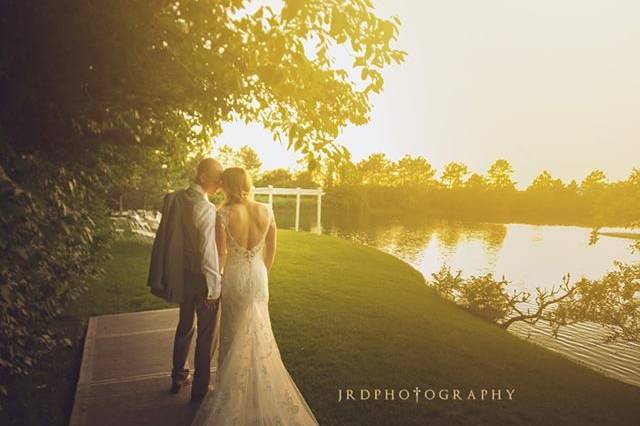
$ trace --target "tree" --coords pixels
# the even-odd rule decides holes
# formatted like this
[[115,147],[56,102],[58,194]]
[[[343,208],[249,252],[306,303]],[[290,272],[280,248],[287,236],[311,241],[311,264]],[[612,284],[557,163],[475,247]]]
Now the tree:
[[566,192],[573,195],[577,195],[579,190],[579,186],[575,179],[573,179],[566,187]]
[[[353,176],[353,170],[355,167],[351,160],[351,155],[347,149],[340,155],[336,156],[331,156],[321,159],[319,166],[315,168],[314,178],[326,188],[330,188],[340,184],[346,184],[347,174],[351,179]],[[351,169],[351,172],[346,172],[347,167]]]
[[[308,153],[297,161],[297,163],[300,168],[297,174],[300,178],[300,182],[306,186],[316,181],[321,181],[323,172],[322,169],[322,156],[318,156]],[[335,158],[338,156],[330,156],[327,158]]]
[[259,175],[262,163],[256,151],[251,147],[245,144],[236,150],[229,145],[225,144],[214,150],[213,155],[222,165],[224,168],[235,167],[242,167],[249,173],[252,178],[257,179]]
[[446,165],[444,169],[441,177],[441,181],[446,187],[451,188],[461,188],[465,177],[469,172],[468,167],[461,163],[451,162]]
[[[169,111],[184,111],[218,134],[221,123],[233,117],[259,122],[279,140],[288,141],[290,147],[306,153],[331,149],[340,129],[348,123],[363,124],[368,120],[370,94],[382,91],[383,81],[380,71],[388,64],[402,62],[406,53],[390,47],[398,32],[399,19],[382,19],[376,16],[370,3],[358,1],[287,1],[281,10],[263,5],[252,13],[242,11],[251,2],[239,0],[175,2],[165,1],[139,2],[132,6],[129,0],[110,1],[107,11],[97,3],[67,0],[67,8],[26,0],[22,2],[6,2],[3,6],[3,49],[10,66],[3,79],[3,91],[11,101],[2,110],[11,132],[21,131],[31,146],[41,144],[37,135],[51,135],[47,138],[66,139],[77,127],[91,134],[92,124],[118,119],[129,130],[122,136],[132,140],[142,139],[146,129],[139,125],[146,119],[161,119]],[[352,66],[361,71],[362,82],[351,81],[346,70],[334,67],[334,45],[348,44],[353,56]],[[316,40],[313,57],[307,54],[302,40]],[[57,133],[48,133],[52,120],[56,121]],[[48,117],[35,123],[31,117]],[[76,119],[72,127],[67,120],[71,117]],[[42,70],[35,74],[24,70]]]
[[256,185],[263,186],[273,185],[275,187],[296,187],[295,183],[294,178],[290,170],[282,168],[275,169],[266,171],[261,175],[260,179],[255,182]]
[[362,177],[363,184],[382,185],[390,185],[392,179],[390,175],[391,168],[391,164],[384,153],[375,153],[357,163],[356,166]]
[[601,170],[598,169],[591,172],[584,178],[580,185],[580,189],[582,193],[588,194],[592,194],[600,191],[605,187],[607,180],[605,173]]
[[238,166],[238,161],[237,154],[233,148],[229,145],[225,144],[214,150],[213,155],[221,164],[225,168],[234,167]]
[[237,154],[240,165],[254,178],[258,178],[262,164],[262,163],[256,151],[248,145],[244,145],[238,150]]
[[487,184],[485,177],[477,173],[472,173],[465,183],[465,187],[466,187],[473,190],[480,190],[486,188]]
[[601,324],[608,332],[605,341],[622,340],[640,343],[640,303],[637,299],[637,295],[640,291],[640,264],[625,264],[616,261],[616,269],[595,280],[583,278],[572,283],[568,274],[564,276],[560,285],[551,289],[537,288],[534,309],[524,309],[525,304],[533,301],[531,293],[527,291],[515,291],[511,293],[506,289],[509,283],[505,278],[495,279],[491,273],[480,276],[462,277],[459,270],[454,276],[449,266],[443,265],[438,273],[433,273],[429,284],[443,297],[460,305],[474,314],[493,322],[506,329],[516,322],[522,322],[533,325],[540,321],[545,321],[550,325],[553,336],[557,337],[559,329],[564,326],[587,321]]
[[348,155],[341,158],[336,163],[335,169],[336,169],[337,180],[340,185],[353,185],[362,183],[362,176],[359,169],[353,162],[349,153]]
[[554,179],[548,171],[544,170],[542,173],[535,178],[527,189],[528,191],[549,192],[558,191],[564,189],[564,185],[560,179]]
[[495,189],[515,189],[515,182],[512,181],[513,169],[509,162],[503,159],[499,159],[490,166],[487,174],[489,185]]
[[406,155],[393,165],[396,173],[395,184],[401,186],[423,187],[433,185],[435,181],[434,177],[436,172],[428,161],[423,156],[411,157],[410,155]]
[[313,174],[306,170],[302,170],[294,173],[294,183],[296,187],[307,188],[315,188],[319,186],[317,182],[314,179]]
[[640,188],[640,168],[634,168],[630,174],[627,180],[627,183],[632,186],[638,188]]

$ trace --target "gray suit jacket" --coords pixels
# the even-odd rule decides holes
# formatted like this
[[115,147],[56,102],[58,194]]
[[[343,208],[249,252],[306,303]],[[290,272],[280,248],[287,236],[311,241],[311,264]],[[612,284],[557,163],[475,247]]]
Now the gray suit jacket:
[[182,221],[182,197],[178,196],[178,190],[165,195],[163,204],[161,220],[153,244],[147,284],[150,288],[151,293],[166,300],[170,303],[182,303],[184,295],[184,241]]

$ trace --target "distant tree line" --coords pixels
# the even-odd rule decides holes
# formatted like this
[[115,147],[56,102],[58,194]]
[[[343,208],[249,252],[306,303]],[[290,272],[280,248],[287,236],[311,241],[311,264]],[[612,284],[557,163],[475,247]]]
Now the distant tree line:
[[503,159],[496,160],[484,174],[473,172],[464,164],[455,162],[448,163],[436,179],[436,170],[422,157],[406,156],[395,162],[387,159],[384,154],[376,153],[357,163],[345,159],[335,164],[326,165],[317,172],[328,185],[327,202],[339,207],[354,211],[394,211],[418,214],[432,213],[450,216],[497,221],[602,225],[625,225],[640,219],[640,168],[633,168],[627,179],[615,182],[609,181],[602,170],[594,170],[579,182],[575,180],[566,183],[544,170],[523,190],[518,190],[512,176],[514,172],[510,163]]
[[243,146],[236,150],[224,145],[214,153],[225,164],[245,167],[253,175],[255,186],[296,187],[312,188],[322,186],[327,192],[325,207],[353,214],[375,213],[409,215],[436,215],[492,221],[513,221],[533,223],[600,225],[626,225],[640,220],[640,168],[634,168],[626,179],[614,182],[609,181],[602,170],[594,170],[579,182],[575,180],[565,183],[545,169],[524,189],[518,189],[513,179],[514,169],[506,159],[497,159],[484,174],[472,171],[463,163],[449,162],[440,173],[423,157],[407,155],[397,161],[391,161],[382,153],[375,153],[358,162],[353,162],[348,154],[340,158],[320,161],[303,157],[298,171],[282,168],[263,171],[260,158],[250,146]]

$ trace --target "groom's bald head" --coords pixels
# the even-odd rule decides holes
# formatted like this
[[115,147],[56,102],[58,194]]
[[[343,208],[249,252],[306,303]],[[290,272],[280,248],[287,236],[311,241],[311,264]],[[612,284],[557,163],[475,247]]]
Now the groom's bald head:
[[220,185],[223,168],[219,162],[213,158],[206,158],[200,161],[196,169],[196,174],[194,181],[200,185],[207,193],[212,194],[216,192]]

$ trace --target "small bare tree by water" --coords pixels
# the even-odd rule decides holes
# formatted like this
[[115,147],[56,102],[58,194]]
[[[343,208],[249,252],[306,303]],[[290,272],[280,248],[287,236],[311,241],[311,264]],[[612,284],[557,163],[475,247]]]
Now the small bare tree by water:
[[[535,298],[529,291],[507,291],[508,282],[505,278],[495,279],[492,274],[463,278],[461,270],[453,274],[449,266],[443,265],[439,272],[432,274],[433,279],[429,283],[441,296],[452,301],[478,316],[493,322],[506,329],[516,322],[522,322],[533,325],[540,321],[548,322],[555,338],[562,326],[583,322],[592,322],[600,324],[608,331],[606,341],[621,340],[640,342],[640,264],[626,264],[615,262],[616,269],[595,280],[584,278],[572,282],[570,275],[565,275],[560,284],[549,289],[536,288]],[[535,299],[534,308],[523,308]]]

